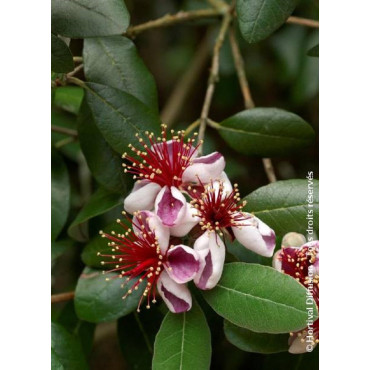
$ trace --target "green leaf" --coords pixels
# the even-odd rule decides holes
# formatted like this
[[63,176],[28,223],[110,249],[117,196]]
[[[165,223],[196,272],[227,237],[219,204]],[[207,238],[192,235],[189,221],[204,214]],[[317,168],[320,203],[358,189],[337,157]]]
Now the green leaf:
[[[101,322],[112,321],[120,317],[127,315],[136,309],[141,296],[145,288],[144,284],[140,284],[138,290],[134,290],[132,294],[129,294],[124,301],[122,298],[137,279],[134,279],[122,288],[121,286],[125,280],[118,277],[118,273],[110,273],[102,274],[102,271],[86,267],[80,277],[78,281],[75,293],[75,309],[78,317],[82,320],[96,323]],[[106,281],[107,278],[111,280]]]
[[83,224],[90,219],[99,215],[103,214],[116,207],[123,204],[123,194],[112,193],[108,191],[103,188],[99,188],[94,194],[92,194],[89,200],[80,211],[70,226],[68,230],[69,235],[75,238],[80,241],[84,241],[87,240],[88,236],[83,234],[83,230],[77,231],[80,225]]
[[89,368],[82,350],[81,344],[78,338],[69,332],[62,326],[56,323],[51,322],[51,338],[52,360],[52,369],[59,369],[63,368],[67,370],[83,370]]
[[51,350],[51,370],[64,370],[64,368],[58,356],[52,348]]
[[87,83],[87,101],[91,109],[96,124],[105,139],[108,143],[117,153],[121,154],[127,151],[128,145],[137,143],[136,133],[142,133],[147,130],[157,132],[159,131],[160,123],[160,119],[158,115],[152,111],[135,97],[120,90],[111,87],[93,83]]
[[[103,238],[99,235],[94,236],[87,244],[83,250],[81,257],[83,262],[88,266],[100,269],[104,268],[105,270],[106,266],[102,265],[103,258],[97,255],[98,252],[102,254],[109,255],[113,254],[112,251],[112,247],[108,246],[108,240],[105,238]],[[122,233],[122,227],[115,222],[103,228],[104,232],[111,233],[109,232],[114,231],[117,233]],[[124,222],[124,220],[121,221]]]
[[311,48],[307,53],[308,56],[317,57],[319,57],[319,44],[317,44],[317,45]]
[[155,305],[153,305],[149,310],[143,310],[139,313],[133,312],[132,314],[119,319],[117,330],[118,337],[121,350],[125,359],[133,370],[151,369],[154,343],[155,337],[160,327],[163,316]]
[[105,36],[122,34],[127,28],[129,24],[129,14],[123,0],[52,0],[51,5],[51,20],[53,33],[61,34],[61,35],[73,38],[79,38]]
[[[312,213],[313,221],[313,231],[317,233],[319,226],[319,180],[309,180],[295,179],[291,180],[279,181],[260,188],[243,198],[248,201],[245,210],[252,213],[266,223],[274,230],[276,234],[282,237],[287,233],[293,231],[307,235],[308,224],[307,215]],[[308,192],[308,181],[312,181],[312,189],[309,190],[313,192],[312,196]],[[312,197],[312,202],[312,206],[307,203],[308,196]]]
[[211,358],[211,334],[204,314],[198,304],[194,300],[192,308],[189,312],[178,314],[168,312],[163,321],[155,340],[154,349],[154,355],[152,365],[152,370],[192,370],[196,369],[203,370],[209,369]]
[[103,137],[96,125],[90,109],[87,104],[86,100],[84,100],[81,107],[80,113],[78,117],[78,130],[80,145],[87,162],[89,168],[96,181],[105,188],[113,192],[119,192],[126,193],[126,188],[125,181],[130,180],[124,177],[124,173],[122,167],[122,160],[120,155],[113,151]]
[[66,111],[77,115],[79,111],[83,99],[84,93],[83,88],[75,86],[63,86],[59,87],[55,90],[54,103],[55,106],[62,109]]
[[313,128],[308,123],[298,116],[292,113],[276,108],[256,108],[254,109],[246,110],[226,119],[220,123],[219,132],[223,139],[227,142],[230,147],[243,154],[269,157],[276,156],[281,156],[295,151],[308,146],[313,142],[315,135]]
[[110,37],[85,39],[84,44],[83,54],[84,66],[84,72],[88,81],[110,86],[131,94],[154,111],[158,111],[157,92],[155,82],[153,77],[138,54],[134,43],[130,40],[122,36],[114,36]]
[[295,8],[298,0],[237,0],[236,8],[239,27],[242,35],[245,40],[250,43],[254,43],[262,40],[266,38],[276,31],[280,26],[284,24]]
[[[299,330],[305,327],[308,316],[306,308],[306,291],[305,287],[288,275],[283,274],[270,267],[253,264],[237,263],[225,264],[221,279],[214,289],[202,292],[204,297],[210,306],[221,316],[236,325],[260,333],[285,333]],[[313,318],[318,319],[317,310],[314,306]]]
[[51,237],[52,241],[56,239],[63,228],[67,219],[70,205],[70,187],[68,171],[62,157],[54,150],[52,150],[51,169]]
[[239,327],[226,320],[224,322],[224,332],[226,337],[229,342],[238,348],[244,351],[257,353],[268,354],[282,352],[287,351],[289,347],[288,344],[289,334],[276,334],[256,333],[244,328]]
[[51,34],[51,70],[58,73],[65,73],[73,70],[74,66],[73,57],[71,52],[69,48],[66,43],[55,35]]

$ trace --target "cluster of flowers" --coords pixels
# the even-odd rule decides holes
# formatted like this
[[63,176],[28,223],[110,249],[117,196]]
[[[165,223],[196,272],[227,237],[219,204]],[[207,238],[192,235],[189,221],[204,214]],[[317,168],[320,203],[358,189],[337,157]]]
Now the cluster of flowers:
[[[237,184],[232,185],[224,171],[225,165],[225,158],[217,152],[204,156],[199,156],[198,152],[199,144],[195,146],[196,134],[186,139],[183,131],[171,132],[171,139],[167,139],[166,126],[162,125],[161,137],[155,137],[153,133],[146,132],[146,140],[137,135],[140,148],[128,145],[134,154],[130,156],[124,153],[122,157],[130,163],[122,163],[126,173],[131,173],[136,181],[132,191],[124,201],[126,221],[116,220],[123,228],[122,234],[110,234],[101,232],[102,236],[109,239],[114,255],[101,255],[112,259],[109,263],[115,267],[109,271],[117,271],[128,282],[137,277],[124,298],[144,282],[146,286],[137,309],[145,298],[147,308],[156,301],[157,291],[172,312],[178,313],[190,310],[192,305],[192,299],[186,283],[192,280],[199,289],[212,289],[218,282],[222,274],[225,258],[225,238],[236,239],[245,247],[263,256],[271,257],[275,247],[275,232],[256,217],[242,210],[245,204],[240,197]],[[193,244],[192,248],[181,243],[184,236]],[[132,220],[127,216],[126,212],[133,215]]]
[[[140,148],[128,145],[134,154],[130,156],[124,153],[122,157],[130,163],[122,163],[126,173],[131,173],[136,181],[132,191],[124,201],[126,221],[116,220],[122,227],[122,234],[100,232],[103,237],[109,239],[108,245],[112,248],[113,254],[101,255],[111,259],[101,263],[114,265],[108,272],[119,272],[118,276],[126,279],[125,284],[131,282],[131,286],[123,298],[124,299],[142,284],[146,284],[138,306],[138,312],[144,299],[148,309],[156,300],[156,294],[159,293],[171,312],[178,313],[190,310],[192,305],[192,296],[186,284],[192,280],[199,289],[205,290],[214,288],[221,277],[225,259],[225,239],[236,240],[245,247],[263,256],[272,257],[275,246],[275,234],[272,229],[255,216],[243,211],[246,202],[241,200],[237,184],[232,185],[224,171],[225,165],[225,158],[217,152],[204,156],[199,156],[198,149],[200,144],[195,145],[196,134],[186,140],[184,131],[171,132],[171,139],[167,139],[166,126],[162,125],[161,137],[155,137],[153,133],[146,133],[147,140],[137,135]],[[300,263],[306,244],[299,248],[284,248],[275,254],[274,264],[277,269],[292,276],[305,285],[307,274],[307,261]],[[304,336],[305,332],[292,334],[293,339]],[[184,239],[193,247],[182,244]],[[133,215],[131,219],[126,213]]]
[[[301,234],[292,232],[285,235],[282,241],[282,248],[276,252],[273,258],[273,267],[283,273],[290,275],[307,288],[308,292],[319,308],[319,241],[314,241],[306,242],[305,237]],[[289,353],[298,354],[308,351],[312,351],[319,341],[319,318],[313,322],[308,322],[309,326],[298,332],[290,333],[289,344]]]

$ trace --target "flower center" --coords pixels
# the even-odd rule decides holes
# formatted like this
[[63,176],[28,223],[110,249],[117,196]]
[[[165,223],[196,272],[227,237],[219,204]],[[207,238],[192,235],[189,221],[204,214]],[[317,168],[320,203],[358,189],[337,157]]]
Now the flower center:
[[[135,233],[131,227],[117,219],[117,223],[123,228],[123,234],[118,234],[113,231],[109,234],[101,231],[100,233],[103,238],[109,239],[108,246],[112,247],[113,254],[104,254],[98,253],[99,256],[110,258],[112,260],[100,262],[103,265],[114,265],[112,269],[103,272],[103,273],[118,272],[117,278],[121,278],[126,277],[126,281],[122,285],[122,287],[134,278],[139,277],[137,281],[133,283],[128,291],[121,299],[124,299],[135,290],[138,290],[140,284],[145,280],[146,286],[139,302],[137,311],[140,312],[139,308],[144,297],[147,297],[147,303],[146,308],[150,309],[150,300],[156,304],[156,284],[160,274],[163,270],[165,261],[167,257],[161,253],[160,247],[156,236],[149,228],[145,218],[141,214],[137,214],[136,222],[131,225],[139,231]],[[110,281],[110,278],[105,279]],[[125,215],[127,213],[121,212]],[[131,220],[127,217],[130,222]]]
[[210,184],[204,185],[201,192],[188,186],[188,190],[193,199],[190,203],[198,212],[196,215],[202,219],[200,223],[202,230],[217,231],[221,237],[223,234],[222,229],[226,229],[232,227],[238,227],[243,226],[242,222],[248,219],[243,213],[242,209],[245,205],[247,201],[241,201],[240,195],[237,184],[234,184],[233,190],[229,191],[225,190],[225,185],[222,181],[215,183],[211,180]]
[[155,137],[154,133],[144,132],[148,140],[145,140],[137,134],[136,135],[142,148],[138,149],[129,143],[129,148],[136,154],[135,158],[127,155],[127,153],[122,154],[122,158],[131,162],[130,166],[125,163],[121,164],[125,168],[124,172],[132,173],[134,179],[139,181],[146,180],[157,183],[161,186],[174,186],[178,188],[182,183],[182,176],[187,167],[191,166],[192,158],[196,156],[198,145],[194,147],[196,132],[192,138],[185,139],[185,131],[178,131],[176,134],[174,130],[171,130],[171,140],[167,141],[166,125],[162,125],[161,137]]

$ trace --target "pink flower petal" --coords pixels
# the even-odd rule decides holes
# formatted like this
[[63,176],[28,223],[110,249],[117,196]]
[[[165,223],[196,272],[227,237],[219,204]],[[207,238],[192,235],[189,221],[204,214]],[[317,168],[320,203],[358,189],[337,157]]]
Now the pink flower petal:
[[215,152],[205,156],[194,158],[192,164],[184,171],[182,179],[184,183],[191,182],[199,183],[199,179],[203,183],[208,183],[212,180],[219,179],[225,167],[225,159],[219,152]]
[[190,292],[185,284],[179,284],[170,278],[166,271],[162,271],[158,280],[157,284],[157,288],[159,293],[171,312],[176,313],[186,312],[190,310],[192,305],[192,298]]
[[271,257],[274,251],[276,239],[274,231],[268,226],[259,219],[251,214],[245,213],[245,215],[249,218],[241,223],[243,226],[232,227],[233,234],[239,242],[248,249],[252,250],[254,252],[266,257]]
[[161,189],[161,186],[155,183],[145,180],[139,182],[137,181],[134,186],[130,194],[125,198],[124,203],[124,208],[128,213],[132,214],[137,211],[142,210],[152,210],[154,207],[155,200],[158,194]]
[[171,188],[165,185],[159,193],[156,199],[155,204],[155,212],[160,218],[164,225],[171,227],[177,225],[184,216],[186,212],[186,200],[182,193],[176,188],[172,186]]
[[199,271],[194,279],[196,286],[202,290],[211,289],[216,286],[221,277],[225,258],[225,245],[219,236],[213,232],[209,232],[207,231],[195,241],[194,248],[199,254],[201,261],[201,265]]
[[[132,220],[133,230],[139,238],[144,233],[153,232],[158,241],[162,254],[165,254],[168,248],[169,244],[170,232],[168,228],[164,226],[159,218],[155,213],[147,211],[141,211],[136,213]],[[144,229],[141,227],[144,226]]]
[[280,258],[280,255],[282,251],[282,249],[279,249],[274,255],[273,257],[272,264],[273,267],[280,272],[282,272],[282,262]]
[[199,255],[196,251],[189,247],[184,245],[177,245],[169,250],[167,253],[167,261],[165,265],[165,268],[169,276],[176,282],[180,284],[186,283],[194,278],[200,267]]
[[186,212],[184,216],[178,224],[178,225],[174,226],[170,228],[170,232],[172,236],[181,237],[187,235],[194,226],[199,223],[200,219],[198,216],[194,216],[197,214],[197,210],[195,208],[191,207],[189,203],[187,203],[186,206]]

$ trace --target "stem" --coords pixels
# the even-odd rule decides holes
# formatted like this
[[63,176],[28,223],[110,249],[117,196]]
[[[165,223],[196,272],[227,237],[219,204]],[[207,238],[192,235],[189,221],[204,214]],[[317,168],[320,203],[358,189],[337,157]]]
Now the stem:
[[69,292],[57,294],[51,295],[51,304],[56,303],[58,303],[68,301],[73,299],[75,294],[73,290],[72,292]]
[[209,42],[209,31],[202,41],[189,67],[177,83],[161,113],[162,122],[166,123],[169,128],[176,119],[184,106],[184,103],[188,96],[192,88],[199,79],[208,59],[209,53],[208,40]]
[[[134,26],[128,28],[124,35],[131,38],[147,30],[158,28],[166,27],[184,22],[198,19],[219,17],[228,11],[228,6],[223,1],[217,0],[207,0],[215,8],[211,9],[203,9],[192,11],[181,11],[172,15],[168,14],[162,17]],[[295,24],[308,27],[319,28],[319,22],[315,20],[292,16],[287,19],[286,23]],[[74,57],[75,62],[80,61],[79,57]]]
[[212,63],[204,102],[203,107],[201,112],[199,134],[198,143],[200,143],[199,150],[200,155],[202,152],[202,142],[204,138],[208,115],[215,88],[215,85],[218,79],[219,65],[219,58],[220,50],[223,44],[227,30],[228,30],[232,17],[230,13],[228,12],[224,14],[222,22],[219,33],[216,40],[213,51]]
[[56,148],[60,148],[66,145],[75,141],[76,139],[76,137],[68,137],[66,138],[61,140],[55,143],[54,146]]
[[82,63],[83,59],[83,57],[81,56],[73,56],[73,61],[76,63]]
[[[233,25],[230,29],[229,33],[231,46],[234,62],[235,67],[237,72],[239,83],[243,96],[246,109],[251,109],[255,107],[251,94],[249,87],[244,68],[244,63],[235,35],[235,26]],[[272,163],[271,158],[263,158],[262,160],[265,172],[267,177],[270,182],[276,182],[276,177]]]
[[76,74],[81,70],[83,69],[83,64],[79,64],[75,69],[67,74],[67,78],[70,77],[74,76]]
[[299,25],[306,26],[314,28],[319,28],[319,21],[314,20],[310,19],[302,18],[294,16],[290,16],[287,20],[286,23],[296,24]]
[[66,77],[66,81],[69,83],[71,83],[81,87],[86,88],[85,82],[75,77],[74,77],[67,75]]
[[243,96],[245,105],[248,110],[255,107],[254,101],[253,101],[246,76],[244,68],[244,62],[238,45],[236,40],[235,33],[235,26],[231,26],[229,32],[229,36],[234,62],[238,77],[240,86]]
[[199,9],[201,10],[189,11],[187,12],[183,11],[173,14],[168,14],[160,18],[153,20],[147,22],[136,26],[129,27],[124,35],[129,37],[133,37],[140,33],[149,29],[165,27],[184,22],[197,19],[217,17],[223,14],[222,13],[221,10],[215,9]]
[[193,122],[193,123],[189,125],[185,131],[185,136],[189,135],[192,131],[198,127],[200,123],[200,120],[199,119]]
[[52,131],[68,135],[73,137],[77,137],[78,135],[77,131],[72,129],[70,129],[63,127],[52,125],[51,126],[51,131]]

